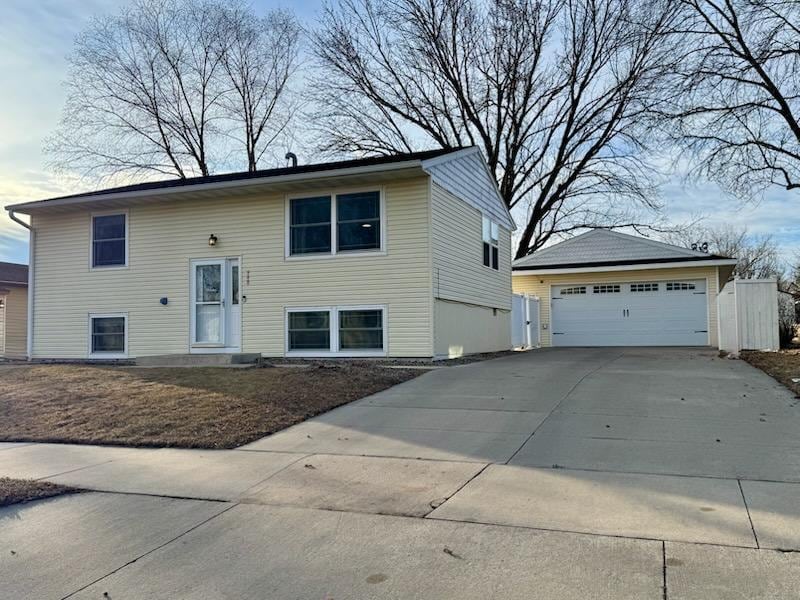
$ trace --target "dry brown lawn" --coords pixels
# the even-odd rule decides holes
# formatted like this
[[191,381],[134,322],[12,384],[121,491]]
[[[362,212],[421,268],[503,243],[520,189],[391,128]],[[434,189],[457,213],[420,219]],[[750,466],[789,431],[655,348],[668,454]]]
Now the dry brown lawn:
[[797,395],[800,396],[800,384],[792,381],[793,378],[800,378],[800,349],[795,349],[791,350],[784,350],[777,352],[761,352],[749,351],[741,353],[741,358],[763,371],[786,386]]
[[72,488],[56,484],[50,482],[0,477],[0,507],[7,506],[13,504],[51,497],[67,493],[71,493],[79,491]]
[[420,370],[394,369],[368,364],[314,365],[307,368],[277,368],[232,369],[220,368],[167,368],[147,369],[69,365],[51,365],[0,367],[0,441],[26,441],[196,448],[233,448],[267,435],[343,404],[382,390],[419,375]]

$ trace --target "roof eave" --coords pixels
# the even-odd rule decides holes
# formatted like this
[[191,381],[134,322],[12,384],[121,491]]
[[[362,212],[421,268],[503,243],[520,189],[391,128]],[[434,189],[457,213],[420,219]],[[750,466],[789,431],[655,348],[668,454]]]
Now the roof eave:
[[671,260],[663,262],[639,262],[627,264],[594,264],[588,263],[581,266],[563,266],[559,265],[527,267],[513,267],[513,276],[546,275],[601,272],[608,271],[636,271],[640,270],[715,266],[736,265],[737,259],[721,258],[711,258],[695,260]]
[[91,195],[49,200],[42,200],[5,206],[5,210],[28,214],[30,210],[77,205],[90,204],[109,201],[132,200],[156,196],[175,195],[183,195],[192,193],[290,183],[301,181],[310,181],[334,177],[345,177],[418,168],[423,175],[422,165],[423,161],[418,158],[394,163],[362,166],[341,169],[329,169],[318,171],[230,181],[201,183],[181,186],[119,192],[115,193]]

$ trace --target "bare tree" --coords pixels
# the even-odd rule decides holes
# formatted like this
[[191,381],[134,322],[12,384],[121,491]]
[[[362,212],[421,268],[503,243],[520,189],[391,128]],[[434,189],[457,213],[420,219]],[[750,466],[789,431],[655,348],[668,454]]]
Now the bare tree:
[[[76,40],[67,83],[68,95],[60,127],[47,146],[56,167],[94,177],[123,175],[129,177],[207,175],[226,164],[237,148],[231,148],[229,132],[236,127],[242,128],[248,168],[253,170],[275,130],[263,137],[276,115],[275,108],[282,97],[296,57],[297,27],[289,13],[280,13],[259,19],[241,5],[207,0],[137,0],[118,15],[96,18]],[[253,74],[253,70],[271,64],[275,70]],[[283,116],[275,131],[286,126]]]
[[731,276],[746,279],[773,278],[783,278],[783,270],[779,246],[770,235],[751,235],[746,227],[737,227],[729,225],[714,227],[696,226],[683,231],[665,236],[666,240],[670,243],[688,248],[695,244],[701,245],[707,242],[709,252],[722,256],[736,258],[738,262]]
[[591,226],[648,226],[637,218],[660,208],[654,196],[652,169],[643,158],[645,147],[636,130],[643,114],[652,108],[659,84],[673,56],[664,45],[664,34],[675,14],[669,2],[626,0],[500,0],[486,4],[477,0],[343,0],[326,8],[313,43],[322,68],[320,111],[316,114],[324,149],[331,152],[388,153],[432,146],[447,147],[478,145],[484,152],[507,206],[525,217],[516,254],[519,258],[541,247],[552,236]]
[[791,190],[800,188],[800,19],[800,2],[785,0],[679,0],[684,9],[680,26],[674,31],[675,47],[681,49],[680,67],[672,81],[674,106],[663,115],[669,117],[672,133],[698,161],[697,174],[710,178],[738,196],[748,196],[773,184]]
[[236,4],[222,9],[222,33],[219,39],[219,48],[222,64],[233,92],[222,97],[222,104],[226,115],[235,125],[236,136],[245,145],[249,171],[256,170],[265,152],[285,130],[291,121],[297,104],[288,87],[298,65],[301,29],[293,14],[284,10],[276,10],[262,18],[255,18],[251,10]]

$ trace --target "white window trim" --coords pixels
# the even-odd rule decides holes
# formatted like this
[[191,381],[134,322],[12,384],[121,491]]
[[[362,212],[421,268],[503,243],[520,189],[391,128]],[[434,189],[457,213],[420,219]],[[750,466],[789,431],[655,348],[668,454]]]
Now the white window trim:
[[[284,230],[285,252],[285,261],[323,260],[327,259],[349,257],[384,256],[387,254],[387,224],[385,194],[384,186],[367,186],[355,188],[338,188],[290,194],[285,196],[285,223]],[[380,227],[380,248],[369,250],[338,251],[337,202],[337,196],[346,194],[364,192],[377,191],[379,195]],[[330,220],[331,232],[331,252],[291,255],[291,200],[298,199],[329,196],[331,200],[331,216]]]
[[[90,271],[105,271],[126,269],[129,268],[130,258],[129,250],[130,246],[130,217],[128,209],[121,209],[117,210],[111,210],[91,212],[89,222],[90,235],[89,254],[89,267]],[[121,215],[125,215],[125,263],[122,265],[94,266],[94,218],[101,216]]]
[[[481,213],[481,245],[480,262],[483,267],[497,274],[500,270],[500,237],[502,226],[489,215],[485,213]],[[490,266],[483,263],[483,244],[487,242],[483,238],[483,222],[484,218],[490,222],[490,232],[492,224],[496,226],[498,231],[497,244],[492,244],[491,240],[488,242],[490,246]],[[498,254],[498,264],[497,268],[491,267],[491,260],[492,256],[491,252],[491,248],[497,248]]]
[[[388,355],[388,305],[330,305],[328,306],[319,306],[285,307],[284,314],[284,355],[288,357],[308,358],[333,357],[384,357]],[[382,310],[383,347],[381,350],[339,350],[339,312],[352,310]],[[289,314],[297,312],[313,312],[315,311],[324,311],[329,313],[330,341],[329,350],[289,350]]]
[[[128,357],[128,341],[129,337],[128,316],[128,312],[118,312],[114,313],[88,313],[88,343],[87,354],[89,358],[102,359],[123,359]],[[118,318],[121,317],[124,319],[124,349],[122,353],[114,352],[93,352],[92,347],[92,323],[93,319],[102,318]]]

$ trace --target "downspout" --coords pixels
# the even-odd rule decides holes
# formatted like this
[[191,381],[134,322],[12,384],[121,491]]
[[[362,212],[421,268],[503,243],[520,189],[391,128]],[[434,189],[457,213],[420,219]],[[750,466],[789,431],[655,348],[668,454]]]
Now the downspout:
[[33,336],[34,308],[34,258],[35,230],[27,223],[17,217],[13,210],[8,210],[9,218],[29,231],[29,259],[28,278],[27,301],[27,314],[26,351],[28,360],[32,360]]

